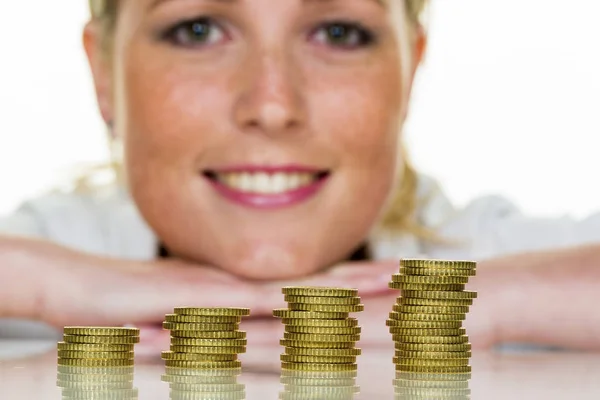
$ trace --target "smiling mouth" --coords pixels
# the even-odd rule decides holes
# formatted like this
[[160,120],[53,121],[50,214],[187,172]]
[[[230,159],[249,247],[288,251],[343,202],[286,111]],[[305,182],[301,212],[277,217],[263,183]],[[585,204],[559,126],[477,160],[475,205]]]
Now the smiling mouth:
[[215,184],[222,186],[230,190],[242,193],[267,196],[272,195],[279,195],[297,191],[301,191],[323,181],[330,175],[330,171],[265,171],[222,171],[206,170],[202,174]]

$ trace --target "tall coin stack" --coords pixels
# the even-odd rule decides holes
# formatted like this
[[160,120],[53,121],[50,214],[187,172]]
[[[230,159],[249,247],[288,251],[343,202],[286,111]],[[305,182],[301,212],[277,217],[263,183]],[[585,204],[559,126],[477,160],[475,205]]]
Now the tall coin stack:
[[165,361],[167,368],[202,369],[241,369],[241,363],[238,359],[238,354],[246,352],[246,332],[238,330],[242,317],[250,314],[250,310],[246,308],[203,308],[179,307],[174,309],[174,314],[167,314],[163,324],[163,328],[171,331],[171,342],[170,351],[162,352],[162,357]]
[[284,287],[282,291],[288,304],[288,309],[275,309],[272,314],[276,317],[281,318],[285,328],[284,337],[280,342],[285,348],[285,352],[280,356],[283,370],[302,371],[353,371],[357,369],[356,359],[361,351],[354,346],[360,338],[361,329],[358,325],[357,319],[348,317],[350,312],[362,312],[365,306],[361,304],[357,289],[330,288],[324,287]]
[[401,259],[399,274],[394,274],[388,287],[401,290],[401,295],[394,306],[387,323],[395,343],[395,354],[394,361],[397,371],[402,372],[422,374],[470,374],[471,368],[468,362],[471,356],[469,339],[462,324],[477,293],[464,290],[470,276],[475,276],[477,263],[470,261],[420,260],[414,259]]
[[65,327],[63,341],[58,343],[58,361],[57,386],[62,388],[62,399],[116,399],[129,400],[138,398],[138,393],[133,384],[134,376],[134,345],[139,342],[139,330],[135,328],[83,327]]

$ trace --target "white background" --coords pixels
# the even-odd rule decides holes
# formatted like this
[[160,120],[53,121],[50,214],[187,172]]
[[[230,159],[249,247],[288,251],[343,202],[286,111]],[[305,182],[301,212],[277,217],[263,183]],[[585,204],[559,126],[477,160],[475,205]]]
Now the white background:
[[[483,194],[501,194],[510,198],[531,214],[543,215],[569,213],[581,217],[600,208],[600,183],[597,177],[600,170],[600,75],[600,0],[434,0],[430,24],[430,46],[425,65],[418,78],[407,133],[410,151],[417,166],[440,180],[451,198],[461,205]],[[87,1],[18,0],[1,2],[0,14],[0,214],[9,212],[26,198],[40,193],[58,183],[59,177],[81,164],[105,159],[108,155],[102,124],[97,113],[89,74],[80,42],[81,28],[87,17]]]

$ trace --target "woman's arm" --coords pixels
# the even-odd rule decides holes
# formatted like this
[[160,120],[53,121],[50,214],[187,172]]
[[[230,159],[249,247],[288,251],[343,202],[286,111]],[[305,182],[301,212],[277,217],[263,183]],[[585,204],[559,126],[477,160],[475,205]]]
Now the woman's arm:
[[163,322],[165,313],[172,313],[173,307],[187,305],[208,307],[215,306],[231,306],[250,307],[254,315],[271,315],[272,303],[281,297],[281,290],[245,281],[215,269],[174,260],[145,262],[128,261],[99,257],[77,252],[43,241],[0,236],[0,317],[12,317],[42,321],[57,327],[68,325],[112,325],[158,323]]
[[494,329],[489,332],[490,337],[481,339],[481,344],[491,344],[511,342],[532,343],[576,349],[600,349],[600,244],[550,251],[526,253],[479,262],[477,276],[473,278],[472,288],[480,293],[475,301],[466,324],[476,329],[480,321],[492,320]]

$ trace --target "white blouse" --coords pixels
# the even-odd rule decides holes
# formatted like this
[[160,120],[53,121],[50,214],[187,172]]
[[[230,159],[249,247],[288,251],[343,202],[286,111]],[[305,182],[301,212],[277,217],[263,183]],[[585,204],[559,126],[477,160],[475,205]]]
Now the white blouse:
[[[448,244],[433,244],[410,235],[373,235],[370,241],[371,250],[374,258],[380,260],[396,260],[413,257],[481,260],[495,256],[534,250],[567,247],[589,243],[600,243],[600,212],[580,221],[567,216],[556,218],[532,218],[524,215],[506,199],[496,196],[484,197],[471,202],[466,208],[458,209],[452,204],[435,181],[425,176],[420,176],[418,189],[419,207],[416,217],[421,225],[435,231]],[[15,235],[45,239],[79,251],[124,259],[149,260],[155,258],[157,253],[157,238],[138,212],[135,205],[124,189],[111,188],[89,194],[53,193],[26,202],[13,214],[0,219],[0,234]],[[54,331],[37,323],[18,321],[0,320],[0,337],[15,336],[25,336],[34,337],[56,335]]]

